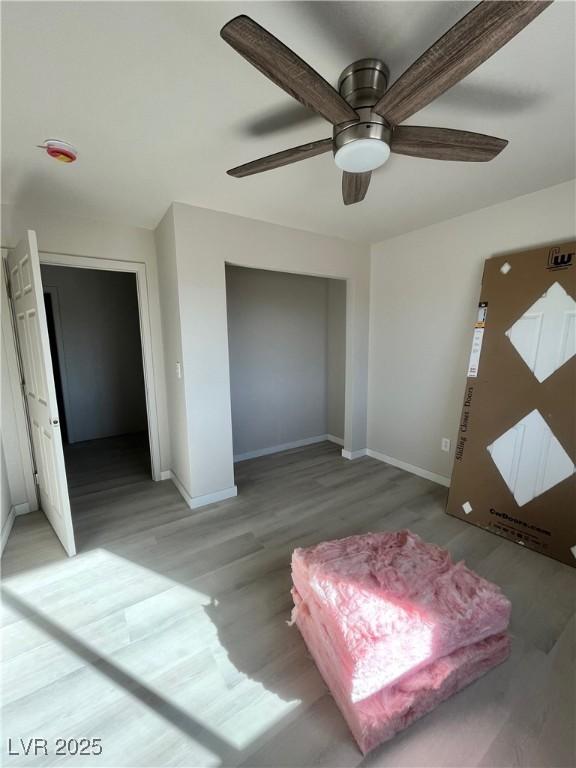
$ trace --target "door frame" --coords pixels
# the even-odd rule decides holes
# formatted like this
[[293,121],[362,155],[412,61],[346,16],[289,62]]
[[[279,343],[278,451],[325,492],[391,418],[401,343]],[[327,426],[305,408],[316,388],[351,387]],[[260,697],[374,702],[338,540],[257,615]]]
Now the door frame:
[[161,480],[160,441],[157,399],[154,376],[154,366],[152,350],[152,340],[147,272],[145,263],[56,253],[44,251],[39,251],[40,264],[68,267],[131,273],[135,274],[138,300],[140,335],[141,342],[150,453],[152,478],[156,481]]
[[[55,332],[55,342],[57,349],[58,357],[57,361],[64,404],[64,415],[59,413],[61,426],[64,418],[66,426],[66,430],[69,439],[68,427],[68,423],[66,414],[70,412],[71,408],[68,384],[68,379],[61,318],[59,292],[57,286],[44,285],[44,282],[42,286],[44,294],[49,294],[52,302],[52,309]],[[55,363],[52,358],[53,368]]]
[[2,330],[0,334],[6,361],[7,373],[12,396],[15,402],[14,416],[16,424],[16,439],[25,489],[25,496],[19,497],[16,504],[12,508],[16,515],[25,514],[39,509],[39,501],[35,477],[35,465],[27,406],[22,387],[23,375],[21,370],[20,353],[17,340],[12,303],[8,291],[8,274],[6,258],[9,249],[1,248],[2,270]]

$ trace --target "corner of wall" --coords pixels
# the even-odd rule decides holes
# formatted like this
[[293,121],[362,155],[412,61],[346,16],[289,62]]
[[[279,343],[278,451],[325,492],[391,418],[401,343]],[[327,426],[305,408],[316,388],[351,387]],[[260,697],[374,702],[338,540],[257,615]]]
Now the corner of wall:
[[[181,319],[177,261],[174,204],[171,204],[154,231],[154,237],[157,257],[159,296],[164,356],[164,379],[167,398],[167,415],[169,434],[170,465],[167,471],[179,478],[182,485],[189,489],[191,476],[187,429],[187,411],[184,387],[184,378],[186,371],[182,371],[182,342]],[[180,363],[181,378],[176,377],[176,363]]]

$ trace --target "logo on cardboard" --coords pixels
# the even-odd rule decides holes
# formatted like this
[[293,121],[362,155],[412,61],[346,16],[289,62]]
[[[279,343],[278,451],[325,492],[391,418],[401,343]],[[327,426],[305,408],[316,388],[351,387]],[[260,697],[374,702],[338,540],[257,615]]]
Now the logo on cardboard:
[[560,248],[556,247],[550,249],[548,257],[548,263],[547,270],[556,270],[565,269],[573,265],[574,252],[562,252]]

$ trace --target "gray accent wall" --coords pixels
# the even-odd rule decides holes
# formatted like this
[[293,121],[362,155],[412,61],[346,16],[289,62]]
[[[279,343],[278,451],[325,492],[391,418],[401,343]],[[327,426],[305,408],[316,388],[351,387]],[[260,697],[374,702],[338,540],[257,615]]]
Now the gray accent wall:
[[65,404],[64,408],[69,442],[76,442],[147,430],[146,405],[136,283],[135,275],[130,273],[41,265],[43,286],[55,289],[56,297],[55,317],[56,333],[60,341],[60,369]]
[[238,456],[328,434],[343,438],[344,428],[345,353],[346,316],[345,311],[346,281],[226,265],[227,306],[233,442],[234,455]]

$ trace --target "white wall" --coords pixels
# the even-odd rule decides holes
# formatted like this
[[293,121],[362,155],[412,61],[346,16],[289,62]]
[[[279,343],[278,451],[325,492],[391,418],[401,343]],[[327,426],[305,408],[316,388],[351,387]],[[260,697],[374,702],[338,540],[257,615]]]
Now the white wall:
[[346,282],[339,280],[328,280],[327,303],[327,431],[329,435],[343,440],[344,435],[346,350]]
[[[175,203],[172,212],[162,221],[162,227],[174,225],[178,297],[180,310],[183,375],[185,392],[189,462],[189,484],[185,489],[191,499],[218,494],[234,494],[234,484],[226,303],[225,263],[347,280],[348,321],[347,326],[346,412],[345,441],[348,450],[363,449],[366,444],[367,346],[369,286],[369,250],[367,246],[218,212]],[[167,368],[168,389],[172,386],[175,374],[171,360]],[[172,312],[163,297],[163,311]]]
[[[328,348],[333,348],[332,376],[339,376],[343,393],[345,372],[344,359],[338,371],[338,350],[345,346],[345,325],[339,328],[335,318],[336,332],[340,331],[340,338],[329,339],[328,310],[329,285],[339,281],[274,271],[250,269],[228,265],[226,270],[227,308],[234,457],[328,434]],[[340,420],[343,427],[344,403],[342,398]],[[332,406],[335,412],[337,404],[333,401]]]
[[36,230],[40,252],[75,255],[142,263],[146,265],[152,344],[152,353],[160,437],[160,464],[162,470],[169,470],[171,466],[164,373],[164,361],[156,253],[153,231],[140,228],[64,215],[60,216],[49,215],[35,210],[27,210],[9,205],[2,205],[2,246],[14,247],[27,229]]
[[[574,184],[567,183],[379,243],[371,248],[358,244],[177,203],[172,206],[155,232],[160,280],[159,290],[154,232],[79,219],[31,214],[9,207],[4,210],[3,245],[14,245],[26,227],[37,230],[41,250],[145,262],[149,280],[155,380],[160,410],[162,469],[174,471],[189,501],[201,503],[234,493],[225,273],[225,263],[346,280],[346,417],[344,427],[345,449],[350,452],[368,449],[447,479],[453,458],[440,450],[441,437],[455,438],[465,380],[465,374],[484,258],[495,254],[526,249],[576,236]],[[166,374],[170,405],[169,429],[164,386]],[[182,363],[182,379],[176,378],[176,361]],[[368,328],[370,323],[370,364],[368,373]],[[164,339],[160,317],[161,296]]]
[[56,334],[60,342],[61,361],[59,365],[63,388],[65,422],[69,443],[125,434],[147,431],[146,403],[136,276],[132,273],[55,266],[43,264],[41,268],[43,286],[53,288],[52,298]]
[[368,444],[370,449],[444,477],[451,474],[453,450],[448,455],[440,450],[441,437],[449,437],[454,446],[462,403],[467,365],[484,261],[489,256],[528,249],[573,238],[576,234],[574,182],[569,182],[397,237],[372,246],[371,262],[370,345]]
[[[18,384],[18,379],[13,380],[10,374],[15,373],[14,368],[9,365],[7,357],[9,350],[5,341],[2,346],[2,354],[1,358],[2,372],[2,443],[12,506],[22,506],[29,502],[29,491],[26,484],[20,438],[21,437],[20,424],[18,418],[18,410],[23,416],[24,410]],[[33,469],[29,462],[26,467],[30,473]],[[7,336],[3,333],[3,341]],[[6,513],[3,511],[3,519]]]
[[12,503],[7,470],[4,453],[4,447],[0,443],[0,552],[4,549],[13,521],[13,507]]
[[[168,404],[168,430],[170,445],[171,465],[170,469],[176,481],[185,489],[191,488],[191,482],[187,406],[185,397],[180,312],[180,299],[178,287],[173,207],[171,206],[154,232],[159,265],[159,292],[162,311],[162,323],[166,389]],[[176,372],[178,362],[181,366],[182,376],[178,379]]]

